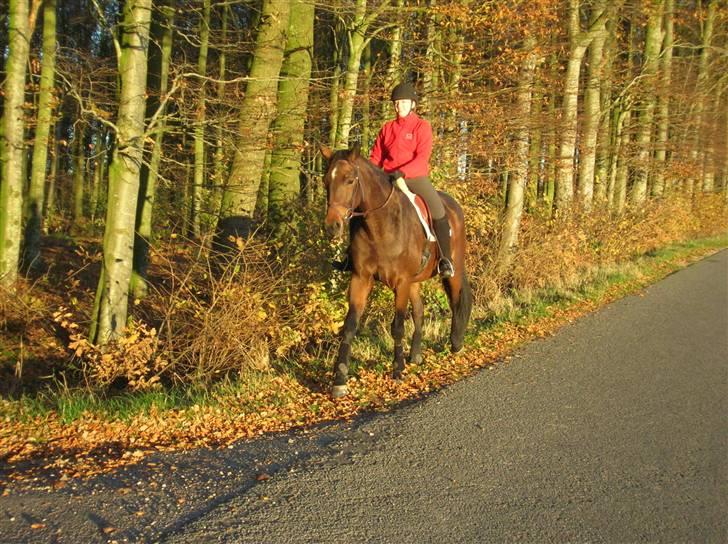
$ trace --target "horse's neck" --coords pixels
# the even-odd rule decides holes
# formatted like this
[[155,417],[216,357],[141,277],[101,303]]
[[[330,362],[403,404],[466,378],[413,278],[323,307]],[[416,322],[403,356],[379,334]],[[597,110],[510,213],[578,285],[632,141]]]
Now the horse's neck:
[[[362,191],[362,204],[361,202],[362,211],[370,211],[382,207],[387,201],[393,188],[388,182],[387,177],[372,169],[367,174],[366,183],[361,183]],[[361,168],[370,168],[367,164]]]

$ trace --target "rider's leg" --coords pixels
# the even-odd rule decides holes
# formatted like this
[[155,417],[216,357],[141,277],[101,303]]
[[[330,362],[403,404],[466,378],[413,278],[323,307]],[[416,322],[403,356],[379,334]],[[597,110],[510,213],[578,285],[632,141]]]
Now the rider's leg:
[[444,277],[452,277],[454,273],[454,269],[451,256],[450,237],[450,227],[442,200],[430,181],[429,177],[418,177],[407,179],[406,183],[409,189],[423,198],[427,204],[433,219],[433,226],[440,250],[441,258],[438,268],[440,274]]

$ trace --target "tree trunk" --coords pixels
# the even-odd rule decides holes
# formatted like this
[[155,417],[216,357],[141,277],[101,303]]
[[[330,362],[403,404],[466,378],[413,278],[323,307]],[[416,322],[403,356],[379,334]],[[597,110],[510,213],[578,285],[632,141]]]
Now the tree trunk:
[[695,100],[695,106],[693,116],[695,120],[692,147],[690,154],[692,159],[695,175],[691,176],[687,183],[689,189],[698,186],[697,173],[701,171],[704,160],[702,156],[703,151],[705,116],[704,117],[705,101],[708,84],[710,51],[713,35],[717,4],[716,0],[709,1],[708,8],[702,33],[702,40]]
[[197,238],[200,234],[200,216],[205,170],[205,140],[206,100],[206,85],[205,78],[207,74],[207,63],[209,40],[210,10],[210,0],[203,0],[202,15],[200,21],[200,47],[198,57],[197,72],[200,77],[200,85],[195,118],[194,137],[194,171],[192,189],[192,199],[190,211],[190,225],[189,234],[190,238]]
[[601,74],[600,92],[601,110],[597,140],[597,145],[595,165],[595,176],[594,199],[599,206],[604,206],[613,195],[613,180],[610,174],[611,170],[610,165],[616,160],[614,150],[616,145],[612,123],[613,116],[611,111],[613,107],[612,100],[612,78],[617,38],[617,9],[609,7],[609,18],[607,22],[607,39],[604,45],[603,59],[604,65]]
[[37,268],[41,263],[40,239],[43,220],[44,196],[47,168],[49,135],[53,116],[53,99],[55,72],[56,44],[56,0],[45,0],[43,10],[43,27],[42,50],[43,54],[41,72],[37,120],[33,150],[31,177],[28,193],[27,212],[24,240],[24,254],[23,261],[26,267]]
[[[215,131],[216,133],[216,143],[213,161],[213,182],[216,193],[216,201],[219,206],[221,190],[224,184],[225,160],[225,146],[224,135],[226,123],[225,119],[219,118],[216,123]],[[224,81],[226,74],[226,66],[227,58],[224,46],[218,54],[218,76],[219,82],[217,88],[217,97],[220,104],[224,104],[225,94],[225,85]],[[223,45],[227,45],[229,5],[222,6],[221,25],[221,38]]]
[[[591,211],[594,192],[597,139],[601,115],[601,84],[603,68],[603,54],[607,33],[605,20],[600,26],[594,29],[594,37],[588,49],[588,80],[585,91],[584,100],[584,119],[579,162],[578,182],[579,198],[582,208],[587,211]],[[600,0],[593,5],[593,16],[600,14],[605,8],[605,0]]]
[[73,228],[78,229],[81,225],[84,219],[84,200],[85,192],[84,188],[86,171],[85,132],[86,126],[80,119],[76,124],[74,132],[74,153],[73,162],[74,166],[72,194],[72,212]]
[[653,0],[650,6],[650,12],[647,25],[644,50],[642,72],[643,95],[642,104],[639,114],[638,127],[636,141],[638,148],[637,164],[631,198],[632,203],[637,206],[643,203],[647,195],[649,175],[651,168],[651,146],[654,112],[656,104],[655,96],[656,88],[656,77],[659,61],[659,55],[663,37],[661,28],[663,0]]
[[539,184],[540,176],[540,168],[542,156],[542,134],[543,130],[542,121],[542,96],[541,92],[534,90],[533,93],[530,117],[530,138],[528,168],[528,179],[526,185],[526,194],[525,199],[526,209],[530,211],[537,209]]
[[2,134],[0,140],[0,211],[0,286],[12,287],[17,279],[20,251],[24,180],[22,174],[22,164],[24,160],[24,114],[23,109],[26,72],[30,41],[28,0],[9,0],[8,35],[9,51],[6,63],[2,125]]
[[517,244],[521,218],[524,204],[524,192],[528,171],[529,149],[529,124],[532,96],[532,87],[536,62],[536,56],[534,49],[536,44],[534,38],[527,38],[524,48],[529,52],[522,68],[516,102],[517,125],[514,130],[515,148],[515,164],[511,171],[509,182],[506,214],[504,219],[498,256],[498,270],[501,275],[507,272],[510,267]]
[[119,69],[121,86],[117,126],[116,144],[109,172],[109,186],[106,225],[103,243],[102,269],[92,319],[90,337],[95,343],[102,345],[115,340],[121,335],[126,327],[129,291],[132,269],[135,221],[140,181],[140,168],[143,158],[145,103],[147,68],[147,54],[152,0],[127,0],[124,5],[124,14],[120,48]]
[[264,0],[260,25],[256,40],[256,46],[245,96],[239,115],[239,135],[231,172],[223,195],[222,218],[218,226],[219,234],[218,241],[225,244],[229,236],[245,236],[249,233],[264,165],[269,127],[276,113],[277,81],[280,74],[288,24],[290,2],[283,0]]
[[370,95],[372,78],[374,74],[372,61],[371,48],[371,41],[364,49],[362,60],[364,78],[362,84],[363,103],[361,109],[361,143],[362,153],[368,156],[373,138],[372,134],[371,119],[371,99]]
[[[427,113],[431,109],[431,97],[437,92],[439,85],[439,53],[441,38],[440,28],[435,13],[428,13],[427,38],[427,46],[425,56],[426,60],[423,77],[423,95],[421,98],[421,109]],[[428,8],[431,10],[435,8],[437,0],[428,0]]]
[[306,2],[298,2],[291,5],[290,18],[288,30],[287,55],[281,70],[281,81],[278,88],[278,114],[273,124],[274,141],[269,182],[269,212],[276,223],[282,221],[281,212],[283,207],[300,194],[301,155],[304,148],[304,130],[307,114],[309,83],[311,73],[313,46],[314,4]]
[[153,227],[153,217],[159,168],[161,163],[163,142],[167,129],[165,114],[166,108],[160,104],[165,99],[168,89],[168,83],[173,40],[173,26],[176,0],[161,8],[163,19],[159,24],[153,25],[153,32],[159,44],[159,52],[155,53],[149,80],[154,76],[159,96],[153,103],[154,108],[163,108],[158,117],[158,124],[155,130],[149,164],[142,167],[139,198],[137,209],[133,264],[132,291],[136,298],[143,298],[147,293],[147,272],[149,257],[149,250],[152,239]]
[[362,53],[371,38],[366,37],[369,26],[379,13],[388,5],[384,1],[376,11],[367,15],[367,0],[356,0],[355,13],[347,28],[348,56],[346,70],[344,76],[344,86],[340,94],[336,135],[334,148],[349,148],[349,134],[351,129],[355,98],[358,84]]
[[574,170],[577,130],[578,99],[581,65],[586,51],[597,32],[602,32],[603,20],[603,13],[598,13],[592,20],[591,28],[585,32],[580,31],[579,16],[579,0],[569,0],[569,24],[570,50],[565,77],[562,106],[562,125],[560,129],[561,139],[559,147],[555,202],[558,211],[567,213],[572,204],[574,192]]
[[663,17],[664,29],[664,35],[663,52],[661,58],[661,72],[660,91],[658,97],[658,105],[657,136],[655,157],[656,167],[652,189],[652,196],[661,197],[665,192],[665,174],[667,167],[667,146],[669,137],[670,93],[672,75],[673,37],[674,24],[673,20],[674,0],[665,0]]
[[396,9],[395,13],[396,23],[395,27],[391,31],[390,37],[387,41],[387,46],[389,54],[389,60],[384,78],[384,91],[387,98],[381,102],[381,119],[387,119],[391,114],[389,99],[390,93],[401,78],[402,35],[402,19],[401,15],[404,4],[404,0],[396,0]]

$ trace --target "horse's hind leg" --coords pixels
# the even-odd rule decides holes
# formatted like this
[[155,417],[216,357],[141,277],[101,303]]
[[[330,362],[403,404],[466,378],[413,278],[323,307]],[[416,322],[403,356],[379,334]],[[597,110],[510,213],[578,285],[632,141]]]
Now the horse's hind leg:
[[463,348],[465,332],[469,320],[472,307],[472,294],[465,274],[456,274],[456,275],[442,282],[449,300],[452,313],[451,329],[450,338],[452,352],[458,352]]
[[422,361],[421,345],[422,341],[422,330],[424,314],[424,306],[420,294],[420,283],[413,283],[410,287],[409,297],[412,308],[412,318],[414,326],[414,330],[412,338],[409,358],[409,362],[417,364]]
[[401,379],[405,367],[404,348],[403,344],[404,332],[404,322],[406,315],[409,299],[410,290],[408,285],[400,285],[395,290],[395,314],[391,326],[391,331],[394,343],[393,379]]
[[332,397],[337,398],[348,394],[347,382],[348,378],[348,369],[351,352],[351,344],[356,332],[360,318],[363,313],[373,281],[372,277],[364,278],[354,273],[349,288],[349,308],[341,334],[341,341],[334,367],[334,383],[332,389]]

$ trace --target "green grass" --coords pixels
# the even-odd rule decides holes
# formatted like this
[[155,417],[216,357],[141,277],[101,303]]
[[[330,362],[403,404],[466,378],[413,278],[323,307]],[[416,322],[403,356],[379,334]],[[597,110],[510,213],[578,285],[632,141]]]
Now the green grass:
[[[153,410],[185,409],[195,405],[224,407],[233,403],[239,408],[241,399],[247,399],[245,409],[254,410],[258,406],[256,402],[274,402],[286,403],[287,399],[254,400],[256,392],[262,391],[277,374],[273,372],[263,373],[258,372],[206,386],[173,387],[144,392],[99,395],[85,390],[71,390],[61,387],[56,390],[49,389],[33,395],[27,394],[14,401],[0,400],[0,419],[6,417],[25,421],[56,412],[64,422],[71,422],[90,412],[111,420],[127,421],[140,414],[145,414]],[[682,267],[684,259],[701,250],[728,248],[728,234],[720,237],[692,241],[665,247],[626,263],[608,266],[585,275],[576,285],[533,291],[514,292],[505,297],[498,312],[490,312],[484,317],[473,321],[466,335],[467,345],[478,345],[480,334],[508,323],[533,323],[579,300],[600,300],[608,290],[622,286],[625,294],[646,278],[653,277],[658,271],[676,270]],[[354,355],[351,367],[352,375],[356,374],[358,368],[366,367],[383,374],[390,371],[392,343],[388,334],[389,322],[378,324],[372,320],[357,337],[353,345]],[[439,321],[434,321],[428,325],[425,337],[425,347],[432,346],[436,336],[447,336],[447,327]],[[274,365],[277,373],[294,372],[296,364],[278,360]],[[332,361],[321,359],[314,363],[321,375],[330,369]],[[428,293],[431,302],[435,302],[435,315],[443,302],[436,293]],[[316,369],[308,368],[304,374],[311,375]],[[378,295],[386,300],[386,292]],[[411,328],[408,324],[407,335],[411,334]],[[428,315],[433,315],[428,305]],[[335,356],[332,351],[327,358]]]

